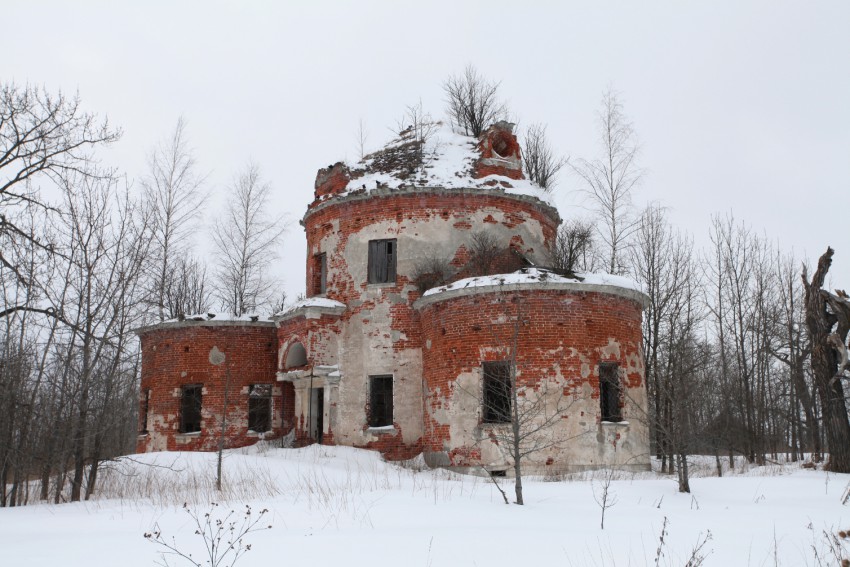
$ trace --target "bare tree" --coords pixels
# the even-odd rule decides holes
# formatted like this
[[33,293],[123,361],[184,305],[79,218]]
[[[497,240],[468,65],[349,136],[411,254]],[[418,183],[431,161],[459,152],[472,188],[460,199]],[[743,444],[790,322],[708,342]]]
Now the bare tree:
[[506,324],[495,324],[489,329],[495,341],[500,344],[498,355],[500,360],[487,367],[492,374],[482,376],[481,389],[474,391],[463,390],[480,401],[482,423],[487,424],[481,442],[492,442],[513,470],[516,504],[523,505],[523,468],[529,458],[547,450],[560,447],[571,439],[561,427],[563,418],[569,411],[575,400],[574,396],[565,394],[565,386],[552,377],[540,376],[539,371],[527,372],[523,354],[524,340],[533,322],[523,311],[523,303],[520,297],[498,299],[503,306]]
[[642,283],[649,300],[643,323],[645,370],[650,407],[647,421],[659,456],[662,460],[662,470],[672,472],[674,460],[677,465],[680,492],[689,492],[687,455],[692,448],[691,440],[698,429],[694,422],[702,389],[697,387],[699,372],[706,363],[706,348],[698,341],[699,326],[703,318],[703,308],[699,298],[701,294],[701,283],[692,241],[688,236],[673,231],[664,216],[664,210],[656,204],[647,208],[641,216],[631,257],[635,275]]
[[111,128],[107,120],[99,120],[94,114],[83,112],[79,96],[69,98],[60,92],[54,95],[42,88],[0,83],[0,245],[0,263],[12,274],[19,278],[24,276],[7,256],[9,239],[23,239],[52,253],[51,243],[43,241],[41,234],[20,226],[15,214],[21,207],[30,206],[54,213],[58,211],[56,205],[50,203],[38,192],[38,183],[45,178],[59,187],[64,176],[70,173],[92,177],[113,173],[98,169],[93,152],[97,147],[110,144],[120,137],[121,131]]
[[270,308],[271,294],[274,282],[268,278],[266,271],[269,261],[275,257],[277,244],[285,229],[282,219],[267,217],[267,203],[271,186],[262,179],[259,167],[250,162],[232,184],[225,216],[216,222],[213,232],[213,240],[216,251],[216,291],[223,308],[233,315],[240,316],[265,306]]
[[392,153],[401,156],[407,154],[409,158],[407,162],[408,176],[416,175],[434,158],[433,152],[426,154],[427,144],[437,130],[438,124],[426,110],[425,112],[421,100],[416,104],[407,106],[404,115],[397,121],[395,132],[401,142]]
[[174,268],[167,276],[164,300],[166,317],[180,319],[192,314],[203,313],[209,310],[211,302],[211,293],[207,281],[207,268],[203,263],[187,255],[176,260]]
[[368,131],[365,126],[363,119],[359,118],[358,127],[355,136],[355,140],[358,159],[362,160],[366,154],[366,146],[368,138]]
[[591,161],[580,159],[570,163],[573,170],[584,182],[584,191],[592,202],[592,207],[600,221],[599,228],[600,244],[605,248],[607,269],[612,274],[626,273],[626,255],[630,240],[637,226],[632,203],[633,193],[643,177],[643,171],[637,164],[638,145],[632,125],[623,113],[623,107],[615,91],[609,90],[604,93],[599,118],[601,153],[600,157]]
[[140,281],[149,247],[149,216],[136,214],[135,203],[117,190],[115,180],[82,178],[71,176],[66,180],[66,214],[63,229],[68,244],[70,290],[64,307],[74,324],[65,363],[69,369],[72,388],[73,409],[70,426],[70,454],[73,466],[70,500],[80,501],[86,475],[86,499],[93,493],[99,460],[113,455],[106,446],[110,433],[116,429],[113,406],[118,398],[129,392],[135,402],[135,362],[130,345],[131,330],[139,320],[138,306],[142,295]]
[[536,123],[530,125],[526,130],[523,140],[522,151],[524,173],[527,178],[538,185],[548,193],[554,189],[559,171],[569,162],[566,158],[556,156],[546,136],[546,125]]
[[429,289],[447,284],[454,278],[458,271],[451,263],[449,259],[441,255],[435,250],[431,250],[416,260],[411,275],[411,279],[416,285],[420,293],[423,293]]
[[583,219],[573,219],[560,226],[549,254],[552,269],[568,273],[593,271],[595,263],[595,251],[594,228],[591,223]]
[[605,470],[602,478],[593,482],[593,496],[601,511],[600,528],[604,530],[604,522],[606,510],[616,505],[618,501],[617,495],[610,489],[615,470],[611,468]]
[[490,125],[505,117],[507,113],[507,107],[498,98],[499,82],[490,82],[481,75],[474,66],[468,65],[462,74],[450,76],[443,84],[443,89],[447,97],[448,113],[454,125],[461,129],[468,135],[477,137]]
[[497,239],[491,232],[483,231],[477,231],[472,234],[469,246],[469,268],[474,276],[490,275],[498,272],[498,261],[504,250],[499,244]]
[[158,319],[162,321],[169,317],[176,317],[177,313],[166,313],[167,298],[172,276],[186,254],[186,244],[194,228],[194,220],[198,213],[198,207],[201,197],[200,190],[206,178],[197,172],[197,165],[187,139],[185,121],[180,117],[172,134],[155,148],[148,159],[149,172],[142,182],[147,201],[154,211],[154,239],[152,249],[152,268],[151,301],[156,308]]
[[[807,362],[811,353],[811,347],[808,335],[805,331],[805,310],[802,285],[799,276],[799,263],[792,254],[777,257],[776,266],[779,281],[778,292],[780,310],[776,330],[777,340],[771,353],[774,357],[787,367],[790,385],[790,431],[788,436],[791,440],[792,450],[792,460],[797,460],[798,453],[811,452],[813,460],[818,461],[821,455],[820,430],[815,401],[810,382],[807,378]],[[800,421],[800,409],[805,419],[805,424]]]

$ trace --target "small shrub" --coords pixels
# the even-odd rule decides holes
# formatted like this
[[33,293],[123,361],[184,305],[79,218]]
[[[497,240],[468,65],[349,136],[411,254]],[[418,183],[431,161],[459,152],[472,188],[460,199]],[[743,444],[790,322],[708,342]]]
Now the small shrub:
[[[202,538],[207,555],[206,564],[212,567],[231,567],[246,553],[251,550],[251,544],[243,540],[248,534],[267,529],[271,529],[272,525],[260,524],[268,510],[264,509],[254,516],[250,506],[246,505],[242,513],[238,514],[234,509],[225,514],[223,518],[216,517],[219,505],[213,502],[209,511],[201,516],[185,503],[183,507],[195,526],[195,534]],[[192,553],[188,552],[183,544],[179,544],[173,535],[170,540],[163,536],[157,523],[151,532],[145,532],[144,537],[164,550],[160,552],[162,567],[171,567],[166,556],[173,556],[195,567],[202,567],[202,563],[193,557]]]

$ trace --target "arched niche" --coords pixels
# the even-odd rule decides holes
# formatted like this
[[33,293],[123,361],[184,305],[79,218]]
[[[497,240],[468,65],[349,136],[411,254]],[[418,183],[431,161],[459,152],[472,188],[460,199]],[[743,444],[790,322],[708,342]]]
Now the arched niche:
[[295,341],[288,349],[284,361],[284,370],[305,366],[307,365],[307,354],[305,348],[301,342]]

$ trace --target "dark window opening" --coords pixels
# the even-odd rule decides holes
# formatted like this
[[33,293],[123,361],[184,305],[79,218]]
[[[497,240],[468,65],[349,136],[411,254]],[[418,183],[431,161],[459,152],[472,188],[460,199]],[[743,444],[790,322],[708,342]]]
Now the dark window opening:
[[311,295],[323,294],[326,293],[327,281],[327,257],[325,253],[314,255],[313,260],[312,291]]
[[389,375],[387,376],[370,376],[369,384],[370,388],[370,399],[368,417],[368,423],[370,427],[379,427],[393,425],[393,377]]
[[201,431],[202,384],[194,384],[192,385],[183,385],[182,390],[180,409],[180,433],[192,433]]
[[507,471],[505,470],[490,470],[489,473],[491,477],[506,477],[507,475]]
[[143,391],[139,416],[139,434],[148,434],[148,418],[151,394],[150,388]]
[[248,429],[257,432],[265,432],[271,430],[272,404],[272,384],[256,384],[250,386],[248,404]]
[[511,366],[509,362],[483,362],[483,423],[511,423]]
[[396,239],[390,239],[388,240],[377,240],[369,241],[368,258],[368,283],[394,283],[396,280]]
[[618,370],[618,363],[612,362],[605,362],[599,364],[600,393],[601,415],[602,421],[611,422],[619,422],[623,420],[622,413],[620,405],[621,389]]

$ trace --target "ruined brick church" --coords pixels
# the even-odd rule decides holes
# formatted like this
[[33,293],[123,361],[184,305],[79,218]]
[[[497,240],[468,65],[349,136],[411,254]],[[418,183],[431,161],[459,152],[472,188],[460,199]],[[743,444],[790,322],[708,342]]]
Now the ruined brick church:
[[628,279],[600,274],[574,274],[545,269],[561,218],[545,193],[523,177],[520,147],[509,123],[499,122],[474,139],[440,125],[426,134],[410,128],[381,150],[354,164],[338,163],[318,171],[314,198],[301,221],[306,233],[306,298],[273,317],[191,316],[138,329],[142,352],[139,452],[167,450],[215,450],[223,427],[228,448],[287,436],[296,446],[314,442],[379,450],[387,459],[406,459],[422,453],[428,465],[510,474],[511,460],[506,443],[515,422],[530,448],[525,470],[542,474],[612,465],[637,470],[649,467],[649,442],[645,420],[647,402],[641,346],[641,318],[646,296]]

